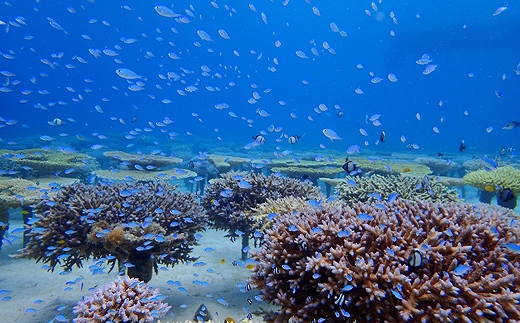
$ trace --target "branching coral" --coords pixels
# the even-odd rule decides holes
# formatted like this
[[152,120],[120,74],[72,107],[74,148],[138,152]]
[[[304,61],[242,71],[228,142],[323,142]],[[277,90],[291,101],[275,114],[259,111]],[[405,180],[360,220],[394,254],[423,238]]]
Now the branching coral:
[[162,167],[178,164],[182,162],[182,158],[171,157],[156,155],[147,155],[131,154],[120,151],[106,151],[103,156],[113,159],[122,163],[130,169],[151,170]]
[[28,150],[13,151],[8,153],[3,156],[5,158],[10,158],[16,164],[31,168],[35,175],[39,176],[59,173],[61,176],[70,177],[87,177],[90,171],[98,166],[94,158],[83,153],[36,149],[26,149]]
[[72,321],[75,323],[92,323],[115,322],[153,322],[155,318],[161,317],[165,315],[171,307],[160,301],[163,297],[159,294],[159,290],[150,288],[146,283],[125,276],[122,278],[117,276],[116,280],[94,291],[93,295],[81,301],[74,307],[73,312],[78,316]]
[[227,173],[222,175],[222,178],[212,180],[210,185],[206,189],[202,204],[208,213],[209,219],[215,228],[228,231],[227,237],[230,237],[233,241],[241,235],[243,236],[243,244],[247,245],[248,238],[254,234],[253,227],[256,221],[252,214],[254,208],[270,199],[277,199],[287,196],[302,197],[308,199],[318,199],[322,197],[319,188],[314,186],[310,183],[288,178],[273,174],[268,177],[262,174],[248,173]]
[[355,177],[347,176],[344,182],[336,185],[336,194],[339,199],[344,200],[347,204],[351,205],[357,202],[373,202],[387,199],[392,193],[399,193],[399,198],[411,200],[418,199],[425,201],[441,202],[445,203],[454,201],[455,202],[460,200],[456,191],[449,189],[443,184],[430,178],[428,189],[422,189],[422,184],[423,178],[390,175],[384,176],[375,174],[369,177]]
[[90,186],[77,184],[63,188],[58,194],[41,203],[36,208],[36,212],[40,215],[28,235],[32,238],[19,256],[35,258],[49,264],[52,271],[58,264],[69,270],[75,265],[80,267],[83,260],[93,257],[97,258],[112,255],[108,261],[113,265],[117,259],[130,262],[133,266],[128,269],[129,275],[148,282],[152,275],[152,267],[157,273],[157,263],[172,265],[194,259],[188,255],[192,250],[190,246],[197,243],[196,233],[204,229],[206,218],[203,210],[198,204],[194,195],[180,192],[174,186],[164,183],[142,183],[134,186],[123,184]]
[[520,319],[518,300],[520,296],[520,254],[516,252],[520,246],[520,227],[510,225],[511,219],[499,209],[483,208],[466,204],[437,204],[429,202],[398,200],[391,203],[369,204],[356,203],[353,207],[323,204],[306,207],[295,213],[278,216],[271,229],[267,229],[262,250],[252,255],[257,262],[251,281],[260,291],[263,299],[281,306],[279,311],[265,318],[270,322],[376,322],[502,322]]
[[471,172],[465,175],[464,178],[465,183],[483,190],[495,190],[497,186],[510,189],[517,197],[520,192],[520,170],[514,168],[510,166],[503,166],[490,171],[484,170],[479,170]]

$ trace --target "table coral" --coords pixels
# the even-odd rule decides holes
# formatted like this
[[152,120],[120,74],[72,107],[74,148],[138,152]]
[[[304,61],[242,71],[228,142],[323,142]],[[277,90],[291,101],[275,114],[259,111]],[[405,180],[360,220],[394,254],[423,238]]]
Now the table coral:
[[59,264],[68,271],[75,265],[80,267],[84,259],[105,257],[111,255],[108,261],[113,267],[117,259],[131,264],[128,269],[128,275],[147,281],[151,280],[153,268],[157,274],[158,264],[173,265],[195,259],[190,256],[191,246],[197,244],[196,233],[204,229],[206,218],[204,211],[197,202],[195,195],[178,191],[175,186],[165,183],[142,183],[134,185],[124,184],[90,186],[77,184],[63,188],[57,195],[41,202],[36,208],[39,218],[33,225],[28,235],[32,238],[19,256],[35,258],[49,264],[52,271]]
[[[228,232],[226,236],[235,241],[238,237],[242,236],[243,247],[247,246],[249,238],[253,236],[254,232],[253,227],[255,219],[252,215],[254,208],[270,199],[275,199],[287,196],[302,197],[309,199],[318,199],[322,197],[319,188],[314,186],[310,183],[273,174],[266,176],[262,174],[248,173],[225,173],[221,178],[212,180],[210,184],[207,188],[203,198],[202,205],[207,212],[213,227],[220,230],[224,230]],[[243,253],[242,258],[246,257]]]
[[502,188],[510,188],[516,197],[520,192],[520,170],[514,168],[510,166],[502,166],[504,167],[499,167],[490,171],[484,170],[479,170],[471,172],[465,175],[464,178],[465,183],[483,190],[494,190],[498,186]]
[[126,164],[129,169],[133,169],[142,167],[143,170],[154,170],[152,169],[178,164],[182,162],[181,158],[157,155],[153,155],[131,154],[121,151],[107,151],[103,153],[105,157],[118,161],[122,163]]
[[252,284],[258,288],[264,300],[280,306],[280,310],[265,317],[267,322],[386,322],[512,322],[520,319],[518,300],[520,296],[520,255],[517,251],[520,247],[520,228],[499,208],[482,207],[465,204],[438,204],[430,202],[398,200],[391,203],[368,204],[358,203],[351,207],[325,204],[306,206],[299,211],[278,216],[266,233],[262,249],[252,255],[257,264],[252,275]]
[[16,164],[23,166],[30,167],[34,173],[33,176],[38,176],[54,174],[58,174],[62,176],[87,177],[91,170],[96,168],[98,166],[93,157],[82,153],[74,152],[65,152],[56,150],[34,149],[26,149],[28,150],[12,151],[4,155],[4,158],[9,157]]
[[155,318],[163,317],[171,307],[161,301],[161,296],[158,289],[153,289],[146,284],[136,279],[125,276],[123,277],[117,277],[116,280],[94,291],[93,295],[82,300],[74,307],[73,312],[78,316],[72,320],[75,323],[93,323],[116,322],[153,322]]
[[443,184],[430,178],[430,185],[429,189],[418,189],[418,185],[421,185],[422,177],[402,176],[388,175],[384,176],[375,174],[369,177],[355,177],[347,176],[344,182],[336,185],[336,196],[348,204],[353,204],[357,202],[374,202],[388,199],[391,194],[395,193],[399,193],[399,198],[411,200],[418,199],[427,201],[444,202],[460,201],[457,191],[448,188]]

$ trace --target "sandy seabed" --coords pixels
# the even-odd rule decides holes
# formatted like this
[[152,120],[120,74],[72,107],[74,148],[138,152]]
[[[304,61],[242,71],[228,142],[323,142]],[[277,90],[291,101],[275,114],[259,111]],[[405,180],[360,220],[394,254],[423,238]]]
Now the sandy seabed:
[[[166,296],[165,302],[173,307],[160,321],[164,322],[182,321],[193,319],[195,313],[203,302],[208,309],[216,322],[223,322],[226,317],[233,317],[237,322],[247,316],[244,307],[253,314],[253,321],[262,321],[260,308],[265,309],[274,308],[255,298],[259,290],[245,291],[239,284],[246,284],[250,272],[240,260],[241,246],[240,241],[233,243],[224,237],[225,231],[206,230],[203,234],[199,245],[194,247],[192,255],[199,258],[196,262],[204,262],[204,265],[189,263],[160,269],[159,274],[154,276],[148,284],[154,288],[159,288],[161,293]],[[38,322],[71,322],[75,316],[71,310],[82,297],[92,295],[93,290],[115,279],[117,275],[116,270],[108,273],[110,268],[106,267],[105,274],[93,275],[88,268],[96,262],[92,260],[84,263],[82,268],[74,268],[67,274],[60,274],[61,268],[57,267],[53,273],[42,268],[43,263],[36,263],[35,259],[25,259],[11,258],[22,246],[21,233],[15,234],[10,233],[9,240],[14,240],[12,244],[4,243],[0,252],[0,322],[34,323]],[[19,209],[11,213],[9,233],[23,226]],[[171,281],[179,281],[188,292],[178,291],[179,286],[171,284]],[[221,298],[227,301],[227,307],[221,304],[216,300]],[[233,260],[239,261],[239,265],[233,266]],[[207,247],[215,249],[214,251],[205,251]],[[252,305],[248,304],[247,299],[252,299]]]

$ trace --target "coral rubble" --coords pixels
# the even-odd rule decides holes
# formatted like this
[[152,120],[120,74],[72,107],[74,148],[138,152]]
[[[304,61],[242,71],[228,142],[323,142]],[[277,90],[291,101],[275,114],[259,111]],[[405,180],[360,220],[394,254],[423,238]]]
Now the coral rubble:
[[59,264],[68,271],[75,265],[80,267],[85,259],[111,256],[108,261],[113,266],[117,260],[129,263],[128,274],[148,282],[151,278],[153,268],[157,272],[157,264],[174,265],[178,263],[193,260],[190,256],[191,246],[197,243],[196,233],[204,229],[206,218],[204,211],[199,205],[194,195],[182,193],[168,183],[140,183],[135,185],[123,184],[89,186],[81,184],[75,184],[64,188],[56,195],[38,204],[36,210],[40,217],[33,225],[29,233],[30,241],[19,256],[35,258],[49,264],[52,270]]
[[150,288],[146,283],[142,282],[137,279],[125,276],[123,277],[117,277],[116,280],[94,291],[93,295],[81,301],[74,307],[73,312],[78,316],[72,320],[75,323],[92,323],[115,322],[152,322],[157,318],[164,316],[171,307],[160,301],[163,297],[159,294],[159,290]]
[[299,213],[289,213],[278,217],[266,234],[262,249],[252,256],[257,262],[251,281],[259,289],[264,300],[281,306],[280,310],[264,318],[269,322],[436,322],[512,322],[520,319],[518,300],[520,296],[520,227],[511,225],[511,218],[500,208],[474,206],[467,204],[437,204],[431,202],[399,200],[377,204],[356,203],[353,207],[324,204],[302,208]]
[[391,194],[395,193],[399,193],[399,198],[411,200],[418,199],[425,201],[442,202],[456,202],[460,200],[456,191],[448,188],[443,184],[433,179],[429,180],[429,189],[422,189],[421,182],[425,179],[409,176],[381,175],[375,174],[369,177],[355,177],[347,176],[344,182],[336,185],[336,196],[340,199],[351,205],[357,202],[374,202],[388,199]]

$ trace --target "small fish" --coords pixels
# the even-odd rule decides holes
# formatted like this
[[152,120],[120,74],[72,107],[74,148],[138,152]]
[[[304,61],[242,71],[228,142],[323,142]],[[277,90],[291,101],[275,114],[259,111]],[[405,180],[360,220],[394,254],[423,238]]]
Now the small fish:
[[502,129],[505,130],[511,130],[515,128],[520,126],[520,122],[514,121],[510,121],[510,122],[503,126]]
[[467,146],[466,148],[465,141],[463,140],[462,139],[459,145],[459,149],[458,147],[459,152],[464,152],[462,151],[466,150]]
[[337,112],[337,116],[341,118],[342,116],[343,118],[344,112],[340,110],[340,111]]
[[386,137],[386,133],[385,130],[382,130],[380,137],[380,141],[383,142],[385,142]]
[[137,117],[135,116],[133,116],[132,121],[132,123],[135,123],[137,121]]
[[508,243],[501,245],[506,248],[512,252],[515,253],[520,254],[520,245],[518,244],[511,243]]
[[355,171],[356,171],[357,167],[355,163],[354,162],[349,160],[347,156],[345,163],[342,165],[342,169],[349,174]]
[[252,137],[255,141],[261,144],[264,144],[265,142],[265,138],[261,135],[256,135]]
[[291,144],[295,144],[300,138],[300,136],[296,135],[292,136],[291,135],[288,139],[288,142]]
[[472,268],[471,266],[465,265],[459,265],[454,269],[453,274],[457,276],[462,276],[469,272]]
[[411,267],[416,268],[421,267],[423,264],[423,257],[420,251],[416,250],[413,250],[410,254],[408,258],[408,263]]
[[324,135],[332,141],[335,140],[342,140],[342,139],[334,130],[327,128],[325,129],[323,129],[322,132]]
[[516,199],[516,197],[510,188],[503,188],[498,191],[497,194],[498,199],[504,202],[508,202],[512,200]]
[[358,213],[358,218],[362,221],[369,221],[374,220],[374,217],[369,215],[365,213],[360,213],[359,215]]
[[498,166],[497,162],[495,160],[485,157],[481,157],[481,160],[484,166],[487,170],[493,170],[497,168]]

